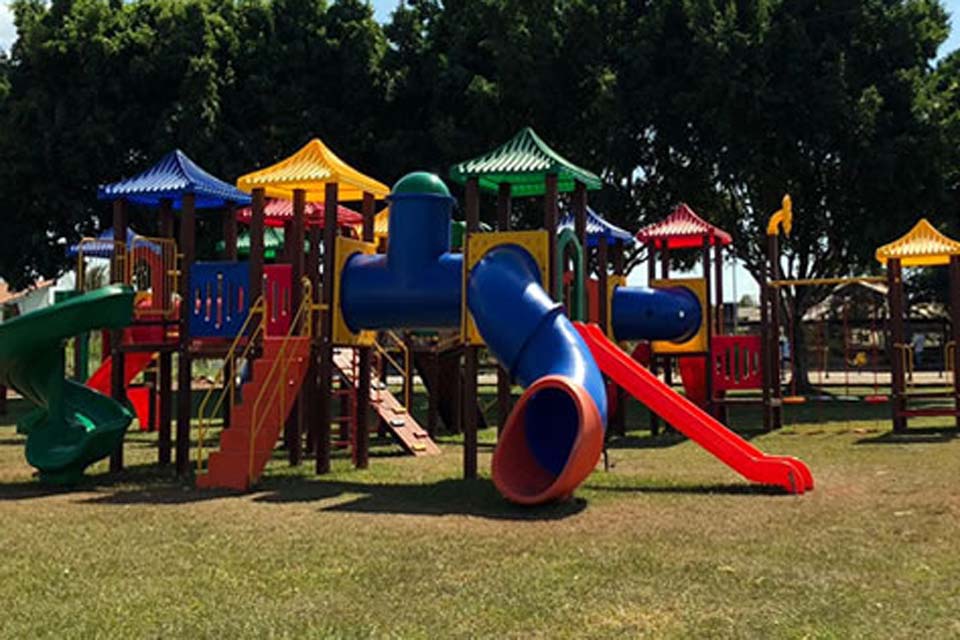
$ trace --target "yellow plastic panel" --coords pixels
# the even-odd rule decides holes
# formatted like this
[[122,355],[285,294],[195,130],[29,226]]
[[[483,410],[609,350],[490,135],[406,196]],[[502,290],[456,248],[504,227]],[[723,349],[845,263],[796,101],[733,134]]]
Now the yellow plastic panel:
[[463,280],[463,288],[461,318],[461,336],[465,344],[475,346],[483,346],[484,342],[477,329],[473,319],[467,308],[466,282],[470,272],[485,255],[495,248],[508,245],[520,246],[530,254],[538,265],[541,277],[541,285],[547,290],[549,257],[549,234],[543,230],[531,231],[493,232],[472,233],[468,235]]
[[335,253],[334,292],[334,299],[332,312],[334,344],[338,346],[371,346],[375,343],[376,331],[363,331],[354,334],[347,325],[343,316],[340,302],[341,288],[340,284],[343,271],[349,259],[355,254],[376,255],[376,245],[344,237],[337,237]]
[[652,346],[654,353],[662,355],[670,355],[694,353],[705,353],[708,349],[708,330],[707,287],[706,280],[701,278],[691,278],[689,279],[659,279],[651,281],[651,286],[656,289],[681,287],[687,289],[696,296],[700,303],[701,309],[701,324],[696,334],[686,342],[678,343],[667,341],[653,341]]

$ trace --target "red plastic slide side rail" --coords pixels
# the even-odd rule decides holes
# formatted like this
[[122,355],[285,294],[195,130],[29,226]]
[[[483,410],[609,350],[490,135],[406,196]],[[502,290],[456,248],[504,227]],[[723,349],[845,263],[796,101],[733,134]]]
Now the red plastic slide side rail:
[[805,463],[793,457],[767,455],[717,421],[690,401],[675,392],[609,340],[597,326],[574,323],[577,329],[588,345],[600,369],[633,396],[682,433],[748,480],[765,485],[778,486],[790,493],[801,494],[814,488],[813,477]]

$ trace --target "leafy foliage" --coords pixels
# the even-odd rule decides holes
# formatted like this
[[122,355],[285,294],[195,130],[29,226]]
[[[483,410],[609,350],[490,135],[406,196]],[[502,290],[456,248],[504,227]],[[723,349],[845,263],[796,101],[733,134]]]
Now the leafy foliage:
[[[935,53],[949,31],[943,5],[933,0],[666,0],[655,2],[576,0],[407,0],[380,26],[363,0],[55,0],[18,0],[12,4],[20,37],[0,67],[0,184],[7,202],[6,231],[0,239],[0,274],[17,285],[65,266],[62,244],[101,227],[108,210],[94,201],[95,186],[139,170],[175,145],[227,179],[286,155],[312,136],[320,136],[352,163],[388,182],[417,167],[443,172],[451,163],[492,148],[529,123],[568,158],[601,174],[608,185],[595,204],[614,222],[628,228],[662,218],[680,199],[735,235],[737,252],[755,274],[762,268],[760,231],[784,192],[792,193],[798,217],[794,236],[786,243],[784,271],[791,277],[813,277],[870,270],[874,247],[902,232],[921,213],[955,226],[960,126],[959,59],[950,56],[934,67]],[[823,292],[790,292],[791,311],[807,309]],[[516,213],[526,225],[539,221],[540,205],[518,203]]]

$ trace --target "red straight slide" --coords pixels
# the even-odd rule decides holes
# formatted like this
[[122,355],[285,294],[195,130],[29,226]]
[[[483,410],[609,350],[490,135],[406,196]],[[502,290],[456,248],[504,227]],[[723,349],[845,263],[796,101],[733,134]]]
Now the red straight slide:
[[[125,354],[124,361],[124,386],[127,391],[127,396],[133,406],[140,423],[140,429],[144,431],[149,430],[149,410],[150,394],[146,389],[130,388],[130,384],[142,371],[148,367],[156,355],[155,353],[141,352],[130,352]],[[99,392],[109,397],[111,393],[112,379],[112,358],[108,356],[86,382],[86,386]]]
[[761,484],[781,487],[790,493],[801,494],[814,488],[813,477],[805,463],[793,457],[767,455],[737,435],[687,399],[674,391],[608,339],[597,325],[574,324],[589,347],[600,369],[635,398],[646,405],[664,420],[748,480]]

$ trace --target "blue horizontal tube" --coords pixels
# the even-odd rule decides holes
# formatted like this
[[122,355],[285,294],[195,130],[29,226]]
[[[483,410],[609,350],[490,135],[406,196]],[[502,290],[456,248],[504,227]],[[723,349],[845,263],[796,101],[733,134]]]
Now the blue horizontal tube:
[[456,327],[460,325],[463,256],[459,254],[446,253],[416,267],[416,277],[408,270],[397,269],[387,255],[354,255],[348,262],[343,272],[341,283],[341,307],[347,326],[355,333],[365,329],[388,329],[411,328],[436,329]]
[[674,287],[653,289],[637,287],[617,287],[613,294],[611,314],[612,326],[615,339],[619,341],[630,340],[665,340],[683,343],[698,332],[702,319],[702,312],[699,299],[689,290],[683,287]]
[[[585,388],[595,405],[605,426],[607,413],[606,392],[602,376],[587,347],[560,307],[541,286],[538,265],[525,250],[512,245],[492,250],[472,270],[468,284],[468,304],[479,331],[491,351],[501,363],[522,385],[527,386],[546,376],[559,375]],[[564,411],[566,406],[557,393],[545,393],[527,402],[525,427],[528,446],[539,464],[558,476],[566,464],[579,428],[576,412]]]

